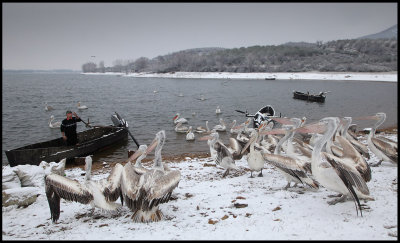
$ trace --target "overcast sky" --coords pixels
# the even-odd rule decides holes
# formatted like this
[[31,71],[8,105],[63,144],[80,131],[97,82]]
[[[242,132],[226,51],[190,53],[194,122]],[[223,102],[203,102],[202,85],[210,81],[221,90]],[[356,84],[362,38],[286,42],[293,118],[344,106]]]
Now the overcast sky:
[[210,47],[236,48],[258,45],[277,45],[292,41],[316,42],[355,38],[379,32],[397,24],[397,3],[2,3],[2,37],[3,69],[66,69],[81,70],[82,64],[91,61],[98,63],[103,60],[106,66],[112,66],[115,60],[135,60],[140,57],[153,58],[157,56],[191,48]]

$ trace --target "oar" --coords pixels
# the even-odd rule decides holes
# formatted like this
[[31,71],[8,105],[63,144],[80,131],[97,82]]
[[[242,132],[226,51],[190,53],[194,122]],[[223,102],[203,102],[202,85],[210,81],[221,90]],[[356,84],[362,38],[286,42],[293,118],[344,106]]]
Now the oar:
[[81,120],[86,126],[87,127],[93,128],[89,123],[89,119],[88,117],[88,122],[87,124],[84,120],[83,122],[83,119],[79,117]]
[[246,112],[238,110],[235,110],[235,111],[240,113],[247,114],[247,110]]
[[[139,149],[140,144],[139,146],[139,144],[133,136],[129,130],[128,127],[126,127],[126,122],[123,123],[123,124],[126,128],[128,132],[131,137]],[[119,120],[121,121],[123,120],[116,111],[115,113],[116,115]]]

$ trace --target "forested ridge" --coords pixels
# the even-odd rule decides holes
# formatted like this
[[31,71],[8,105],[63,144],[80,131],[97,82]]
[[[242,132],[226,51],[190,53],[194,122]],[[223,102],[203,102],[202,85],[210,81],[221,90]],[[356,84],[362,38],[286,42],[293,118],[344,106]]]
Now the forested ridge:
[[397,37],[388,39],[359,39],[337,40],[324,43],[320,42],[312,43],[299,42],[295,43],[292,42],[280,45],[253,46],[229,49],[223,48],[200,48],[184,50],[153,58],[141,57],[135,60],[116,60],[111,67],[105,67],[102,60],[99,64],[89,62],[82,65],[82,72],[154,72],[158,73],[173,72],[239,72],[243,73],[250,72],[307,72],[311,71],[328,72],[380,72],[397,71]]

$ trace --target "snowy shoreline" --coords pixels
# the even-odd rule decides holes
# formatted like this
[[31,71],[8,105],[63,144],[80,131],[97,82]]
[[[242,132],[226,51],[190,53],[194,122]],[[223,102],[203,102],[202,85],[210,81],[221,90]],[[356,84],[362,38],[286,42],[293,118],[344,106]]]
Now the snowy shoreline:
[[112,72],[100,73],[80,73],[86,75],[112,75],[124,77],[163,78],[191,78],[195,79],[199,78],[212,79],[263,79],[261,80],[270,79],[274,79],[278,80],[282,79],[287,80],[334,80],[365,81],[388,82],[397,82],[398,78],[396,77],[398,76],[397,72],[381,72],[383,73],[375,72],[327,72],[282,72],[250,73],[215,72],[181,72],[159,73],[148,73],[144,72],[140,73],[127,73],[129,74]]
[[[164,215],[164,219],[158,222],[146,224],[132,222],[132,212],[124,205],[120,213],[109,213],[96,209],[93,216],[89,214],[91,206],[61,199],[61,212],[59,221],[55,224],[51,222],[49,206],[46,197],[44,188],[38,188],[38,196],[36,202],[26,207],[18,207],[14,205],[2,207],[2,240],[57,240],[61,239],[76,240],[398,240],[398,170],[397,165],[384,161],[379,167],[371,167],[372,180],[367,184],[374,201],[360,201],[368,206],[363,211],[363,216],[357,215],[354,202],[351,200],[331,206],[326,202],[331,200],[328,196],[336,193],[321,187],[318,190],[302,186],[286,190],[282,189],[287,183],[282,174],[269,163],[265,163],[262,177],[249,178],[250,173],[245,155],[242,159],[236,161],[239,170],[230,172],[226,178],[222,178],[224,169],[216,165],[210,157],[205,158],[187,157],[178,162],[173,162],[163,159],[172,170],[178,170],[182,173],[178,187],[172,192],[175,199],[161,205],[160,208]],[[64,170],[67,177],[82,182],[84,178],[83,167]],[[92,178],[96,181],[107,177],[111,168],[105,168],[92,172]],[[378,162],[378,158],[370,151],[371,158],[366,161],[370,164]],[[387,138],[397,141],[397,134],[380,134]],[[366,134],[358,137],[362,143],[366,144]],[[142,163],[147,168],[152,167],[152,161]],[[242,207],[234,206],[239,203]]]

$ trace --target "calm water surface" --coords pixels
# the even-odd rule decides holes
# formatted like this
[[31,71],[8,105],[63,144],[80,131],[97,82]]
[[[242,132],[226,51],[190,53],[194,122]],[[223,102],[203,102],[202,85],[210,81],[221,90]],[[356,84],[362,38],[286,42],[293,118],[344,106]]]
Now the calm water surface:
[[[302,80],[274,80],[192,79],[142,78],[72,74],[29,73],[4,73],[3,74],[2,91],[2,165],[9,163],[4,151],[35,143],[57,138],[61,136],[59,129],[51,129],[48,125],[50,116],[54,115],[57,122],[65,118],[65,112],[68,108],[76,112],[84,120],[90,119],[92,125],[105,125],[112,124],[111,115],[117,112],[128,122],[130,131],[140,144],[149,144],[159,130],[164,129],[167,137],[162,153],[172,155],[196,152],[209,152],[207,142],[197,140],[202,135],[196,134],[196,140],[192,142],[187,142],[184,134],[178,134],[174,131],[173,118],[177,112],[189,120],[188,125],[195,127],[204,125],[208,119],[210,128],[219,123],[220,116],[229,124],[236,118],[238,124],[246,120],[243,114],[234,111],[235,109],[247,111],[252,115],[265,105],[272,105],[278,114],[289,117],[307,117],[307,122],[312,122],[327,116],[352,117],[372,115],[378,112],[386,112],[388,118],[382,127],[397,125],[397,82],[324,81]],[[95,155],[94,160],[109,162],[127,159],[127,149],[136,150],[136,145],[129,136],[127,141],[116,145],[108,150]],[[322,91],[330,91],[324,104],[314,103],[292,99],[292,90],[317,92]],[[372,121],[352,121],[358,124],[359,128],[371,127]],[[86,110],[78,110],[76,106],[78,101],[90,108]],[[44,111],[45,101],[56,109],[52,111]],[[229,132],[219,134],[223,141],[227,142]],[[87,129],[83,123],[79,123],[78,132]],[[219,105],[223,113],[216,116],[215,109]],[[204,101],[199,100],[202,94],[206,98]],[[178,97],[181,92],[184,96]]]

